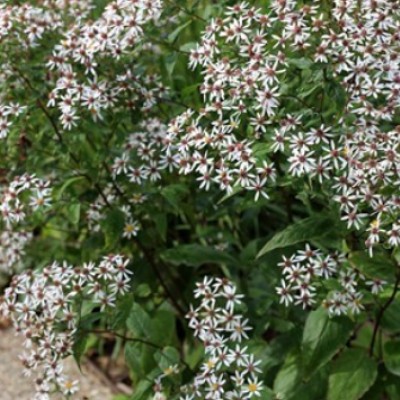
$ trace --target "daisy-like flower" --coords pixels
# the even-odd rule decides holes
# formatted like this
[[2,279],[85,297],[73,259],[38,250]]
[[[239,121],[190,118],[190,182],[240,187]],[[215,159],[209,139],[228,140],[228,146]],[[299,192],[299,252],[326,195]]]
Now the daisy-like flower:
[[291,286],[286,284],[286,282],[283,278],[281,281],[281,286],[276,288],[277,293],[280,297],[280,303],[284,303],[287,306],[293,302],[292,290]]
[[128,220],[125,225],[124,228],[124,230],[122,236],[128,238],[126,239],[131,239],[132,237],[137,236],[137,234],[139,231],[139,225],[136,221],[132,220]]
[[255,379],[249,379],[247,383],[247,386],[243,389],[243,393],[248,393],[250,397],[255,396],[260,397],[261,395],[262,385],[261,381],[260,383],[257,378]]
[[366,285],[371,287],[371,293],[376,294],[377,294],[382,291],[384,286],[387,282],[386,281],[381,279],[375,278],[375,279],[367,281],[366,280]]

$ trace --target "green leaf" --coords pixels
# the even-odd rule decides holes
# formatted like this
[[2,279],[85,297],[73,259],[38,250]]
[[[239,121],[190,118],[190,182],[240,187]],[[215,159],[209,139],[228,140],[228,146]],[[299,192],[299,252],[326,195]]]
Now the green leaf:
[[385,311],[382,318],[381,323],[382,328],[392,333],[396,333],[400,332],[400,299],[396,298]]
[[314,63],[313,61],[305,58],[295,58],[289,60],[289,64],[293,65],[298,68],[301,69],[307,69],[311,67]]
[[227,200],[233,197],[237,194],[243,191],[243,190],[244,189],[239,186],[234,186],[232,192],[225,195],[219,200],[217,204],[219,205],[226,201]]
[[365,350],[359,349],[348,349],[343,351],[333,365],[333,370],[329,378],[329,387],[327,400],[358,400],[364,395],[373,384],[377,376],[377,365],[375,361],[368,356]]
[[75,360],[79,368],[80,368],[82,358],[85,353],[86,348],[88,341],[88,336],[87,332],[86,334],[80,330],[78,330],[76,334],[74,339],[74,343],[72,349],[72,353]]
[[191,369],[194,369],[200,366],[200,364],[204,359],[204,348],[201,346],[188,346],[188,347],[187,351],[185,355],[185,359],[187,363]]
[[302,372],[301,353],[295,352],[288,355],[283,366],[279,371],[274,382],[274,391],[277,399],[284,400],[318,400],[325,399],[326,388],[327,384],[327,373],[322,369],[316,372],[309,381],[305,382],[302,378]]
[[257,143],[252,146],[253,154],[253,156],[257,158],[258,159],[264,159],[266,155],[267,154],[271,152],[271,146],[265,143]]
[[113,329],[124,328],[126,325],[127,320],[130,316],[133,304],[134,304],[132,295],[128,294],[122,299],[117,303],[117,306],[114,313],[113,314],[112,318],[111,325]]
[[154,358],[155,349],[149,347],[143,344],[128,342],[125,347],[125,360],[131,371],[131,376],[134,381],[135,395],[142,394],[141,387],[141,383],[147,381],[149,374],[153,376],[153,379],[160,374],[160,370],[158,369],[156,364]]
[[286,400],[290,397],[290,393],[292,393],[301,381],[300,370],[301,370],[300,359],[299,355],[297,353],[293,354],[290,354],[286,359],[284,364],[278,373],[275,379],[273,388],[275,393],[282,399]]
[[81,205],[80,203],[75,203],[68,205],[68,206],[66,210],[66,214],[69,221],[74,225],[78,224],[80,219]]
[[125,214],[121,210],[117,209],[112,209],[107,215],[104,221],[100,222],[105,236],[106,242],[106,247],[110,249],[114,247],[122,235],[125,224]]
[[193,94],[193,93],[197,93],[199,89],[200,85],[201,84],[197,83],[185,87],[181,90],[181,94],[184,98],[189,96]]
[[137,343],[127,343],[125,346],[125,359],[128,366],[134,374],[138,377],[143,377],[143,369],[141,361],[141,353],[142,345],[141,345]]
[[263,386],[260,397],[257,397],[257,399],[262,400],[272,400],[276,399],[276,398],[273,391],[268,387],[267,386]]
[[265,244],[256,257],[260,257],[275,249],[290,246],[298,243],[315,239],[332,234],[337,227],[332,217],[324,215],[316,215],[296,222],[277,234]]
[[237,264],[236,260],[229,254],[215,249],[211,247],[194,244],[190,244],[186,245],[181,245],[171,249],[169,249],[161,253],[161,258],[165,261],[174,265],[185,265],[195,267],[208,263],[217,264]]
[[385,376],[385,391],[389,397],[388,396],[388,400],[396,400],[400,399],[400,380],[396,377],[391,375],[389,376]]
[[163,188],[161,191],[161,195],[178,211],[181,211],[181,205],[183,201],[184,197],[185,198],[189,191],[188,187],[182,184],[173,184]]
[[292,329],[292,330],[278,335],[270,341],[269,345],[265,349],[264,356],[262,357],[264,366],[264,368],[266,371],[283,363],[287,354],[293,351],[298,348],[300,344],[300,340],[299,335],[297,329]]
[[152,371],[142,380],[136,385],[134,389],[134,393],[130,400],[148,400],[153,398],[154,393],[152,387],[153,389],[154,382],[157,377],[158,377],[160,372],[158,368],[157,368]]
[[60,188],[57,193],[55,197],[57,201],[59,201],[67,188],[72,185],[78,182],[86,180],[86,178],[82,176],[77,176],[66,180],[65,182]]
[[177,27],[174,31],[169,34],[168,39],[167,39],[170,44],[174,43],[177,39],[180,33],[188,26],[192,23],[192,20],[188,20],[188,21],[181,25]]
[[129,316],[126,322],[127,324],[127,328],[132,332],[135,337],[142,338],[150,338],[152,331],[152,324],[150,316],[147,313],[139,304],[133,302],[130,312]]
[[393,340],[389,341],[384,344],[383,355],[384,364],[388,371],[397,376],[400,376],[400,340],[396,339],[398,340]]
[[[188,42],[181,46],[180,45],[180,50],[184,52],[188,52],[196,48],[197,44],[196,42]],[[198,87],[197,83],[195,86]]]
[[331,318],[325,309],[321,307],[317,310],[310,312],[306,321],[303,333],[302,347],[303,359],[304,376],[308,378],[312,374],[328,362],[346,343],[353,329],[353,324],[349,318],[343,317],[339,317]]
[[151,295],[152,291],[151,292],[151,287],[146,283],[140,283],[135,290],[135,296],[139,298],[145,298]]
[[153,344],[159,346],[164,346],[173,343],[175,339],[175,316],[170,310],[158,310],[155,314],[153,318],[138,304],[134,303],[132,307],[128,318],[126,322],[126,326],[135,338],[143,339],[147,340]]
[[157,351],[154,355],[154,357],[160,369],[165,372],[169,367],[179,364],[180,359],[180,355],[178,350],[175,348],[170,346],[166,346],[168,347],[165,347],[161,350]]
[[169,311],[165,310],[158,310],[153,318],[151,322],[151,328],[150,337],[152,341],[158,345],[163,346],[173,343],[174,338],[175,334],[175,317],[173,313]]
[[165,59],[165,67],[170,78],[171,78],[177,62],[177,55],[175,52],[171,52]]
[[389,257],[382,254],[376,254],[372,257],[369,256],[369,254],[363,251],[358,251],[350,254],[349,260],[353,267],[357,268],[360,271],[369,279],[376,278],[385,280],[388,282],[395,282],[396,265],[389,258]]
[[167,236],[167,227],[168,229],[167,221],[167,217],[165,213],[156,213],[158,214],[154,214],[153,219],[155,223],[157,232],[158,232],[162,239],[165,241]]
[[334,110],[342,110],[346,103],[348,95],[342,85],[334,80],[330,80],[328,84],[327,85],[327,93],[329,97],[329,99],[333,102],[334,106]]
[[299,93],[299,98],[304,99],[309,96],[314,92],[322,86],[319,84],[313,84],[315,85],[305,87],[302,92]]

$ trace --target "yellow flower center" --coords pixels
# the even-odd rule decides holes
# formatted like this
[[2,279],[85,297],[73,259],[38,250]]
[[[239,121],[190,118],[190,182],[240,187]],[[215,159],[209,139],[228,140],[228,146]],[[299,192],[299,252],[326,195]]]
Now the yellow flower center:
[[253,393],[257,391],[258,387],[255,383],[250,383],[248,386],[248,388],[249,392]]
[[134,231],[135,230],[135,226],[133,224],[129,224],[125,226],[125,231],[130,233]]
[[380,223],[379,224],[379,220],[375,219],[375,220],[371,222],[371,227],[374,228],[378,228]]
[[214,368],[215,364],[213,361],[209,360],[207,362],[207,367],[210,369]]
[[174,372],[174,368],[171,366],[167,368],[163,371],[165,375],[170,375]]
[[65,387],[68,391],[69,390],[73,388],[73,382],[71,381],[66,381],[65,383]]

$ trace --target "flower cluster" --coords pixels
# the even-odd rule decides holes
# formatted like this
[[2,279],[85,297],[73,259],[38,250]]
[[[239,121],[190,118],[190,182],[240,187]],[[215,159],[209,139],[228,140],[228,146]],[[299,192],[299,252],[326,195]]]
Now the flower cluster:
[[[107,211],[109,211],[109,206],[113,205],[115,210],[119,210],[123,216],[125,223],[121,236],[130,239],[135,236],[136,236],[140,229],[140,223],[134,218],[131,206],[127,205],[118,206],[117,202],[118,196],[113,185],[109,185],[103,193],[97,197],[97,199],[92,203],[90,205],[86,215],[89,229],[93,232],[99,232],[101,229],[101,223],[107,218]],[[130,200],[131,205],[139,204],[145,200],[145,196],[137,195]]]
[[334,277],[336,277],[341,289],[330,291],[328,298],[322,302],[331,315],[339,315],[351,313],[356,314],[363,310],[362,299],[363,295],[361,289],[369,289],[371,293],[376,294],[380,292],[386,282],[380,279],[374,279],[366,281],[365,276],[359,271],[350,267],[346,262],[345,255],[336,253],[325,255],[319,250],[314,250],[307,244],[305,249],[300,251],[288,258],[284,257],[282,262],[278,264],[282,269],[283,277],[280,285],[276,290],[280,298],[280,302],[287,306],[293,303],[300,304],[305,308],[315,304],[316,289],[322,281]]
[[64,395],[69,396],[77,391],[77,382],[71,382],[63,372],[63,359],[71,354],[81,315],[82,305],[86,298],[103,309],[114,306],[117,296],[127,293],[130,287],[131,271],[127,268],[130,260],[120,255],[111,255],[106,257],[97,265],[91,262],[84,264],[80,267],[74,267],[65,263],[60,264],[56,262],[40,271],[28,271],[14,277],[10,286],[6,289],[4,298],[0,304],[0,315],[11,319],[15,329],[24,339],[25,352],[21,357],[26,374],[30,375],[35,372],[36,394],[33,398],[39,400],[49,399],[50,392],[61,391]]
[[[124,70],[111,76],[113,72],[121,67],[111,67],[112,63],[127,55],[131,56],[142,40],[144,25],[157,20],[161,12],[161,1],[140,0],[136,1],[124,0],[116,0],[107,5],[101,17],[93,22],[80,20],[66,32],[61,43],[57,45],[47,65],[50,70],[55,70],[57,77],[54,90],[50,94],[48,105],[58,107],[61,112],[60,121],[65,129],[70,129],[78,124],[80,110],[87,110],[94,120],[102,119],[104,110],[113,107],[114,113],[117,106],[117,100],[125,100],[124,109],[133,109],[140,105],[142,111],[149,109],[155,104],[157,98],[162,96],[165,89],[157,76],[153,75],[142,76],[137,69],[127,67],[128,62],[124,63]],[[105,74],[104,80],[98,77]]]
[[9,104],[5,105],[0,103],[0,139],[3,139],[7,137],[11,126],[13,122],[14,118],[18,117],[24,110],[25,108],[16,103],[14,104]]
[[115,192],[115,186],[125,189],[131,193],[134,186],[134,193],[128,201],[130,206],[126,205],[119,208],[124,213],[126,222],[124,228],[123,237],[130,238],[138,233],[140,223],[134,218],[131,208],[136,205],[142,203],[146,200],[146,196],[143,192],[143,188],[146,182],[154,183],[159,181],[162,177],[162,172],[165,171],[171,172],[178,167],[177,155],[170,156],[165,150],[165,144],[167,133],[167,126],[156,118],[150,118],[141,122],[138,127],[138,131],[129,135],[122,146],[122,151],[119,156],[114,158],[111,168],[112,177],[114,180],[114,185],[110,185],[105,191],[103,196],[98,196],[97,200],[91,204],[87,214],[89,224],[89,228],[93,231],[99,231],[101,228],[100,224],[106,216],[107,206],[111,204],[116,205],[119,194]]
[[177,168],[178,164],[176,155],[169,156],[164,150],[165,146],[167,127],[155,118],[142,121],[139,126],[139,131],[129,135],[123,147],[123,151],[120,157],[116,157],[111,168],[114,177],[123,176],[127,177],[130,182],[140,187],[145,181],[155,182],[161,179],[161,171],[167,169],[171,172],[173,168]]
[[0,43],[17,43],[23,48],[30,48],[38,46],[39,42],[47,32],[54,32],[59,30],[63,25],[63,21],[61,15],[72,17],[76,20],[86,17],[92,8],[92,1],[88,0],[83,2],[79,0],[44,0],[35,5],[24,2],[22,4],[8,5],[3,2],[0,6]]
[[261,196],[268,197],[263,188],[267,180],[274,181],[276,174],[273,164],[265,161],[256,168],[256,160],[251,149],[250,143],[247,139],[239,140],[234,135],[235,124],[218,122],[209,130],[201,128],[199,124],[200,118],[194,118],[194,112],[189,110],[172,120],[168,128],[167,145],[165,153],[173,163],[178,165],[180,174],[188,174],[193,172],[198,175],[199,187],[205,190],[210,190],[211,184],[215,184],[228,194],[232,193],[235,186],[255,191],[255,200]]
[[340,205],[343,220],[347,222],[348,228],[362,229],[367,231],[367,236],[365,244],[372,256],[374,246],[380,243],[384,243],[389,247],[398,247],[400,243],[400,226],[399,222],[400,196],[396,189],[400,181],[400,158],[397,150],[400,144],[399,129],[384,131],[375,124],[362,121],[354,133],[349,135],[342,148],[346,150],[346,167],[337,178],[333,186],[337,193],[334,198]]
[[24,253],[24,250],[33,237],[32,233],[20,228],[27,217],[29,213],[46,208],[50,205],[51,196],[50,181],[40,179],[33,175],[28,174],[24,174],[13,179],[9,185],[0,192],[0,214],[5,224],[0,235],[0,271],[8,274],[15,271],[18,267]]
[[200,305],[196,308],[192,308],[188,315],[189,325],[194,331],[194,335],[202,342],[205,348],[206,360],[201,367],[201,371],[197,374],[192,383],[181,388],[181,400],[208,399],[249,399],[261,395],[262,385],[258,378],[258,374],[261,373],[260,362],[249,351],[244,342],[249,339],[248,332],[251,328],[248,325],[248,320],[241,315],[238,309],[242,303],[243,294],[238,294],[235,284],[224,278],[214,278],[206,277],[202,282],[198,283],[195,292],[195,297],[200,299]]
[[0,233],[0,272],[7,274],[19,269],[19,265],[25,253],[25,249],[28,244],[32,239],[33,234],[29,232],[19,231],[5,230]]
[[46,31],[52,31],[58,29],[61,23],[60,15],[56,12],[52,12],[44,7],[34,6],[25,2],[21,5],[9,6],[5,4],[0,5],[0,43],[17,41],[18,44],[24,47],[33,47],[37,46],[39,40],[42,38]]
[[94,202],[90,204],[89,208],[86,214],[89,229],[93,232],[99,232],[101,229],[101,223],[106,217],[106,213],[107,205],[112,205],[116,200],[116,196],[113,191],[113,189],[110,185],[97,198]]
[[27,213],[27,205],[31,211],[42,209],[50,205],[51,196],[50,181],[37,178],[35,175],[31,175],[26,173],[13,179],[9,186],[4,189],[1,194],[1,198],[0,207],[1,215],[7,227],[9,228],[14,224],[18,224],[25,220]]
[[68,16],[73,18],[76,21],[88,17],[90,12],[95,8],[95,2],[92,0],[87,0],[83,2],[79,0],[45,0],[41,3],[43,3],[43,7],[48,9],[53,10],[58,13],[62,12],[67,14]]
[[[350,181],[344,190],[353,185],[354,175],[361,174],[358,161],[363,160],[362,171],[372,157],[373,168],[369,170],[368,184],[358,185],[357,190],[371,192],[371,183],[375,194],[377,184],[397,182],[396,156],[388,151],[389,147],[395,148],[396,131],[381,133],[380,123],[392,121],[399,104],[400,76],[397,45],[399,37],[399,7],[395,2],[370,0],[359,4],[355,1],[335,0],[329,10],[319,1],[309,5],[289,0],[275,0],[271,2],[267,14],[245,2],[228,8],[225,17],[214,19],[207,28],[198,47],[191,51],[190,67],[202,66],[204,78],[201,91],[206,101],[205,107],[199,113],[189,110],[171,122],[167,141],[169,154],[177,154],[181,173],[194,172],[199,175],[200,187],[208,189],[212,182],[229,193],[236,187],[254,190],[257,199],[268,183],[274,182],[276,170],[273,162],[257,155],[249,135],[264,145],[268,152],[283,152],[290,165],[279,166],[285,172],[296,177],[310,177],[330,187],[333,179],[342,191],[343,172],[348,168]],[[311,84],[308,92],[296,94],[296,83],[300,74]],[[340,94],[343,99],[337,98],[334,112],[330,111],[329,90]],[[321,100],[318,106],[311,105],[309,101],[317,93]],[[312,67],[314,71],[313,75],[301,72]],[[378,149],[370,149],[377,145],[376,140],[381,142]],[[362,195],[353,198],[363,202]],[[377,241],[373,237],[368,243]]]
[[[79,241],[93,232],[108,229],[108,218],[122,226],[121,236],[131,240],[141,229],[136,204],[143,202],[149,184],[159,185],[165,173],[194,174],[201,190],[216,188],[228,194],[243,190],[253,192],[255,200],[271,196],[268,187],[276,186],[313,196],[315,192],[332,202],[350,231],[357,228],[371,256],[377,244],[390,248],[400,247],[400,172],[398,111],[400,104],[400,2],[389,0],[341,0],[302,2],[291,0],[270,0],[261,10],[246,2],[229,7],[221,18],[213,18],[190,53],[189,67],[201,69],[200,91],[205,107],[194,109],[184,106],[185,111],[179,115],[163,106],[156,109],[168,118],[151,118],[160,101],[182,106],[185,100],[164,98],[167,89],[154,66],[141,61],[142,52],[156,52],[153,41],[145,36],[147,27],[159,24],[163,0],[109,0],[94,14],[95,0],[42,0],[35,2],[6,2],[0,6],[1,86],[5,83],[0,99],[0,140],[12,136],[14,119],[26,110],[17,101],[25,88],[31,95],[26,126],[44,125],[36,144],[43,146],[50,124],[67,155],[56,161],[58,169],[82,173],[99,194],[86,213],[89,229],[79,233]],[[28,375],[34,374],[37,388],[35,400],[46,400],[54,390],[71,397],[77,390],[77,382],[70,381],[63,371],[63,359],[70,354],[81,328],[82,310],[113,307],[118,297],[130,290],[129,260],[120,255],[110,255],[97,264],[87,263],[77,267],[57,262],[39,271],[28,271],[14,277],[0,304],[0,315],[11,319],[17,331],[24,337],[25,352],[21,358]],[[261,396],[260,363],[250,351],[248,320],[242,314],[242,296],[230,280],[206,277],[194,291],[201,304],[188,312],[189,326],[205,349],[205,361],[192,382],[180,388],[180,400],[248,399]],[[282,261],[282,283],[276,290],[284,306],[295,304],[307,309],[320,301],[316,291],[321,286],[330,291],[322,302],[331,315],[355,314],[364,309],[362,301],[366,293],[379,294],[386,281],[366,278],[342,253],[328,254],[308,246]],[[26,231],[28,216],[51,205],[51,183],[27,172],[0,190],[0,213],[2,221],[0,236],[0,272],[16,272],[33,234]],[[114,160],[108,169],[103,162],[107,149],[93,146],[94,159],[84,160],[87,148],[68,149],[92,138],[85,128],[87,120],[102,121],[110,134],[100,146],[121,143],[124,132],[128,133],[120,154],[110,151]],[[174,364],[155,381],[155,400],[166,399],[162,380],[179,369]],[[28,165],[47,169],[58,151],[53,146],[42,164],[29,156]],[[70,131],[81,123],[82,132],[64,141],[58,126]],[[176,35],[189,24],[183,24],[167,39],[168,49],[175,48]],[[76,202],[91,197],[71,187]],[[47,104],[41,102],[44,86],[51,87]],[[104,170],[92,177],[92,170],[101,166]],[[222,235],[218,249],[225,249]],[[25,56],[32,64],[24,65]],[[36,110],[43,114],[37,119]]]

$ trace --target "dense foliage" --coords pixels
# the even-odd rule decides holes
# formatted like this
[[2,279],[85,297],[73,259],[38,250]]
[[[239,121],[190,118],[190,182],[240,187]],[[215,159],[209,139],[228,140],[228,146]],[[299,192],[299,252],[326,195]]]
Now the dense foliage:
[[237,3],[225,0],[35,0],[29,1],[3,1],[0,7],[0,267],[2,292],[0,315],[11,320],[24,343],[21,359],[26,375],[36,383],[35,400],[48,399],[60,391],[67,399],[79,396],[79,384],[64,374],[63,359],[73,355],[77,363],[93,349],[124,356],[134,394],[118,399],[147,400],[241,399],[312,400],[400,399],[400,298],[398,294],[400,279],[400,151],[400,3],[392,0],[274,0]]

